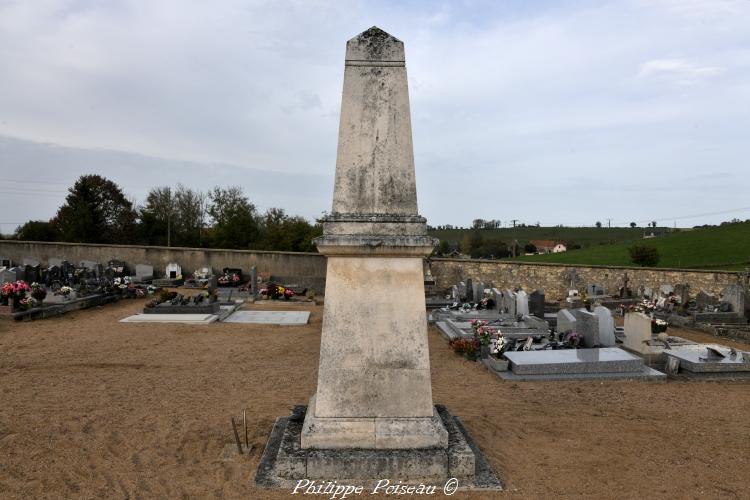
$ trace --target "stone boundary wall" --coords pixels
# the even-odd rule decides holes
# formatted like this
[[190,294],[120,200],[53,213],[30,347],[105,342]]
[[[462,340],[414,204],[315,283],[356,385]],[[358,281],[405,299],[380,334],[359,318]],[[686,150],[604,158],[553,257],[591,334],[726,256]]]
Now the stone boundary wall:
[[501,289],[515,287],[521,287],[528,292],[541,287],[549,300],[566,298],[570,277],[570,272],[574,269],[578,277],[577,288],[584,292],[587,284],[599,284],[604,286],[606,294],[612,295],[617,294],[627,272],[628,286],[635,294],[642,285],[656,291],[663,284],[690,284],[689,292],[692,297],[702,289],[717,294],[721,292],[725,286],[732,284],[741,284],[747,287],[748,273],[721,271],[691,270],[663,268],[588,266],[561,264],[455,259],[433,258],[430,265],[432,274],[439,288],[446,288],[458,282],[469,278],[490,283]]
[[269,273],[277,279],[286,283],[297,283],[304,287],[314,288],[317,293],[323,293],[325,284],[326,264],[324,256],[316,253],[286,252],[270,252],[264,251],[145,246],[94,244],[51,242],[37,242],[6,240],[0,240],[0,257],[9,258],[20,265],[25,257],[33,258],[46,265],[50,258],[60,258],[75,264],[83,260],[97,261],[104,264],[113,259],[125,261],[132,270],[138,264],[153,265],[156,275],[163,275],[167,264],[174,261],[181,266],[185,276],[190,275],[195,270],[207,265],[211,266],[216,272],[228,267],[242,269],[243,273],[248,273],[254,264],[260,273]]
[[[438,288],[446,289],[460,281],[470,278],[493,284],[499,288],[521,287],[529,291],[542,287],[550,300],[566,297],[570,270],[576,270],[579,290],[584,291],[587,284],[603,284],[606,294],[615,294],[621,285],[626,272],[631,290],[636,291],[641,285],[656,289],[662,284],[690,284],[690,295],[695,295],[702,289],[716,294],[729,284],[741,284],[747,287],[748,274],[738,272],[628,267],[587,266],[558,264],[458,259],[432,258],[430,266]],[[112,259],[124,260],[131,268],[138,264],[151,264],[157,273],[163,273],[168,262],[178,262],[186,275],[207,264],[218,270],[228,267],[237,267],[248,273],[251,265],[256,265],[259,272],[270,274],[281,281],[314,288],[318,294],[324,292],[326,267],[325,257],[316,253],[308,253],[142,246],[0,240],[0,257],[10,258],[20,264],[26,256],[46,264],[50,256],[76,263],[84,259],[105,263]]]

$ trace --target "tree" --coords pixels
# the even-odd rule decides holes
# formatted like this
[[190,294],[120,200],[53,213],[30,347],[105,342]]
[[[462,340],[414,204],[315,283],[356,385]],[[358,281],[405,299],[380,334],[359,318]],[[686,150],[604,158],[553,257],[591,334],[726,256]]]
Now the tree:
[[60,235],[55,226],[48,221],[29,221],[21,226],[18,226],[15,231],[14,238],[19,240],[32,241],[56,241]]
[[70,189],[65,202],[51,222],[63,241],[89,243],[132,243],[135,235],[136,213],[131,202],[127,200],[121,189],[117,184],[98,175],[82,175]]
[[204,223],[206,208],[206,195],[199,191],[194,191],[179,183],[174,195],[174,225],[177,244],[183,246],[201,246],[202,242],[202,231]]
[[215,187],[209,194],[210,203],[208,207],[208,212],[214,223],[212,230],[212,246],[219,248],[232,248],[237,249],[248,248],[253,244],[258,244],[260,229],[255,206],[244,196],[241,187],[236,187],[223,188]]
[[286,215],[283,209],[272,208],[267,210],[262,220],[261,229],[261,247],[267,250],[286,251],[315,252],[312,240],[322,234],[322,225],[311,225],[303,217]]
[[534,244],[530,243],[527,243],[524,247],[525,254],[526,253],[537,253],[537,248]]
[[150,190],[147,196],[145,206],[141,207],[140,212],[140,228],[141,238],[146,244],[171,246],[172,242],[173,226],[173,219],[175,211],[175,199],[170,187],[157,187]]
[[446,240],[441,240],[439,245],[438,247],[438,251],[439,255],[444,256],[448,255],[451,251],[451,247],[449,242]]
[[631,260],[633,263],[643,267],[653,267],[657,265],[659,258],[658,250],[654,247],[638,245],[628,248]]
[[636,224],[635,222],[631,222],[630,225],[631,228],[636,228]]
[[599,221],[598,220],[595,224],[597,228],[601,228],[602,227],[602,223]]
[[657,223],[656,221],[652,221],[651,224],[651,225],[654,229],[655,227],[656,229]]

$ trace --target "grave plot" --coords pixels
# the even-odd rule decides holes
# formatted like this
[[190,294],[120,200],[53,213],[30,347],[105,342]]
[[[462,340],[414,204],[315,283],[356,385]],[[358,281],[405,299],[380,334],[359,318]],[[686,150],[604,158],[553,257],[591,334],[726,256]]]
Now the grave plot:
[[186,296],[173,291],[162,290],[156,298],[145,305],[142,313],[125,318],[120,322],[146,322],[200,324],[205,324],[226,318],[240,306],[242,302],[221,302],[214,291],[200,292],[192,296]]
[[178,263],[170,262],[165,269],[165,278],[153,279],[153,284],[162,287],[174,287],[183,285],[184,281],[181,267]]
[[643,359],[616,347],[605,348],[522,351],[518,352],[506,352],[505,356],[509,362],[510,371],[495,371],[489,364],[484,363],[503,380],[524,381],[570,380],[599,379],[654,380],[665,380],[667,375],[644,365]]
[[702,377],[716,378],[721,376],[732,378],[739,376],[743,378],[750,378],[750,352],[736,350],[713,344],[696,344],[687,348],[665,351],[667,371],[672,375],[681,374],[692,377]]

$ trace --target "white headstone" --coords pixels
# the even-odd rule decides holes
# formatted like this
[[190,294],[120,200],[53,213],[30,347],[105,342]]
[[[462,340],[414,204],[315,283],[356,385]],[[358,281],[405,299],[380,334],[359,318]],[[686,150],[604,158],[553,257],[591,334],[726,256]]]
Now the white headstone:
[[596,314],[598,318],[599,330],[599,337],[600,345],[604,347],[611,347],[616,345],[615,330],[615,324],[614,319],[610,310],[603,306],[596,306],[593,310],[594,314]]

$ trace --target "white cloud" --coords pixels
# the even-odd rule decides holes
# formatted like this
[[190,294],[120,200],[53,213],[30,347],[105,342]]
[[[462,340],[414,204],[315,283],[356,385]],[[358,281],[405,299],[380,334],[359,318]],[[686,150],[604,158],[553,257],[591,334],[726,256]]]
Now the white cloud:
[[718,76],[724,72],[723,68],[712,66],[701,66],[687,62],[683,59],[656,59],[647,61],[640,65],[638,73],[638,77],[643,78],[666,78],[680,84],[687,85],[696,83],[699,81]]

